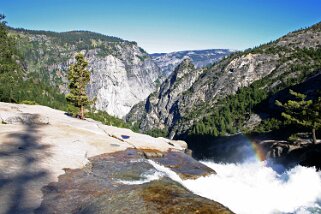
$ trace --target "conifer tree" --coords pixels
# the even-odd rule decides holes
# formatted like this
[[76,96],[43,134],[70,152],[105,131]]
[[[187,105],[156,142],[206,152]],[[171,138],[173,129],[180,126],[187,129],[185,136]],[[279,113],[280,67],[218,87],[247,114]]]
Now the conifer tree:
[[74,106],[80,109],[80,118],[84,120],[84,106],[88,105],[90,102],[86,93],[86,87],[88,83],[90,80],[90,73],[86,68],[88,64],[88,63],[85,59],[83,54],[79,53],[78,53],[75,58],[76,58],[76,63],[71,65],[70,65],[69,69],[68,74],[69,85],[70,93],[66,95],[66,97],[67,101],[71,102]]
[[19,69],[19,66],[16,61],[17,53],[14,40],[8,35],[8,31],[5,19],[5,15],[0,14],[0,100],[10,102],[17,102],[14,95],[14,89],[17,85],[17,83],[20,79],[17,73]]
[[290,90],[290,94],[294,96],[296,100],[288,100],[287,102],[282,104],[282,103],[277,100],[276,101],[276,105],[283,107],[286,111],[282,112],[282,116],[288,121],[292,123],[298,124],[311,129],[312,130],[313,144],[316,144],[317,141],[315,131],[320,128],[321,128],[320,101],[320,97],[317,101],[313,102],[313,100],[306,100],[306,95],[299,93],[295,92],[292,90]]

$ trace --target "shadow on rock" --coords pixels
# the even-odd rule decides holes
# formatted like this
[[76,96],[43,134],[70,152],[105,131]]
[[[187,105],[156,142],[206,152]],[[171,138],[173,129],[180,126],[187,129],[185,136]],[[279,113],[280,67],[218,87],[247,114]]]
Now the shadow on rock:
[[39,125],[32,124],[32,121],[38,121],[38,115],[29,115],[27,123],[20,119],[20,124],[24,124],[24,130],[19,132],[13,133],[8,135],[5,142],[0,143],[0,213],[33,213],[33,210],[38,207],[41,196],[41,191],[40,194],[35,193],[35,186],[41,184],[43,180],[45,180],[48,175],[47,171],[40,168],[38,163],[50,154],[47,152],[48,146],[39,144],[40,137],[38,131]]

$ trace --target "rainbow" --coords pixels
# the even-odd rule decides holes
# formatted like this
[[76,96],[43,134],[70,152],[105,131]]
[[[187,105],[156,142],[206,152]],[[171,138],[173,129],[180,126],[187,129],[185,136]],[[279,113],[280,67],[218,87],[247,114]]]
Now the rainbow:
[[251,148],[252,148],[256,158],[259,162],[265,161],[266,160],[266,156],[264,151],[260,145],[253,141],[250,140],[248,141],[251,146]]

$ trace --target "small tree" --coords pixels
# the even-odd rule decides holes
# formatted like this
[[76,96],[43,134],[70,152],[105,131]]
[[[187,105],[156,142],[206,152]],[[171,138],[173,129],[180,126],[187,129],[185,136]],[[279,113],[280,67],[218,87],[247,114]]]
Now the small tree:
[[70,93],[66,95],[66,97],[67,101],[71,102],[74,106],[80,109],[80,118],[84,120],[84,106],[89,104],[90,102],[86,93],[86,87],[88,83],[90,80],[90,73],[86,68],[88,64],[88,63],[85,59],[83,54],[79,53],[78,53],[75,58],[76,58],[76,63],[71,65],[70,65],[69,69],[68,74],[69,85]]
[[289,100],[285,103],[283,104],[277,100],[276,101],[276,105],[283,107],[285,110],[285,112],[282,112],[282,116],[288,121],[292,123],[298,124],[308,128],[312,130],[313,144],[316,144],[317,141],[315,132],[316,130],[317,129],[321,127],[320,102],[320,97],[317,101],[313,102],[313,100],[306,100],[306,95],[299,93],[295,92],[292,90],[290,90],[290,94],[294,96],[296,100]]

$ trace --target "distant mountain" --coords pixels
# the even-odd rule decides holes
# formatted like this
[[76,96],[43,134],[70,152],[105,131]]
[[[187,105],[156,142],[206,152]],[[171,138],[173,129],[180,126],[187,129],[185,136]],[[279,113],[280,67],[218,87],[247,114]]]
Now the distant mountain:
[[234,50],[224,49],[210,49],[206,50],[195,50],[183,51],[167,53],[158,53],[150,54],[150,55],[152,59],[160,68],[162,72],[165,76],[169,76],[174,70],[184,59],[189,58],[190,58],[195,67],[198,68],[204,67],[217,61],[234,52],[236,52]]
[[[271,117],[271,113],[266,111],[269,105],[274,105],[273,98],[270,103],[264,103],[279,92],[293,86],[304,82],[321,72],[321,22],[308,28],[292,32],[274,41],[252,49],[234,53],[212,66],[198,69],[194,69],[189,60],[183,61],[160,86],[157,91],[150,95],[145,102],[135,105],[127,116],[128,121],[139,125],[141,130],[146,131],[152,130],[167,133],[170,138],[181,138],[187,135],[203,135],[224,136],[242,131],[248,131],[258,126],[262,122],[263,127],[274,127],[273,120],[266,120]],[[321,90],[320,85],[316,84],[317,89]],[[308,89],[303,93],[310,93]]]

